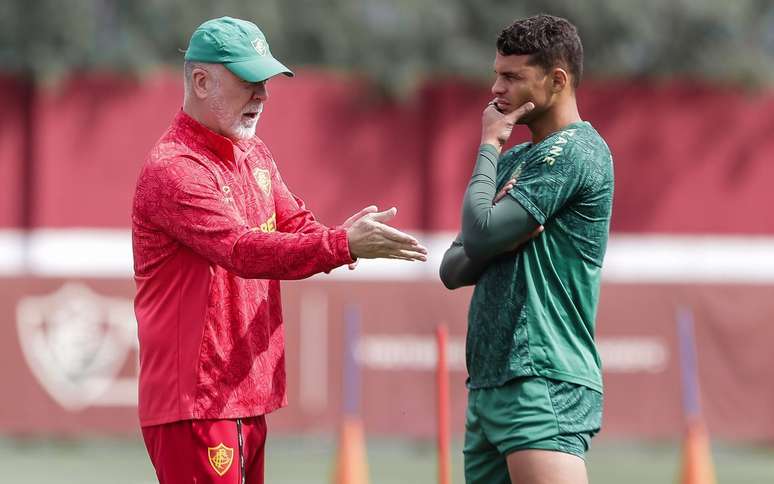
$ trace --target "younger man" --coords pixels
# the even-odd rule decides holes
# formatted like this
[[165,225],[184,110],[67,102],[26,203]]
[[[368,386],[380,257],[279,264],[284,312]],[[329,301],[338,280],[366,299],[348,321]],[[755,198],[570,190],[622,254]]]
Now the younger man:
[[[582,75],[583,49],[575,27],[569,21],[545,14],[516,21],[499,35],[494,66],[496,77],[492,90],[494,97],[482,114],[482,138],[474,171],[463,201],[461,235],[445,253],[440,277],[449,289],[476,284],[469,312],[467,358],[469,395],[464,452],[466,483],[578,484],[587,483],[584,456],[592,436],[601,429],[602,387],[600,360],[595,346],[594,332],[601,268],[607,242],[613,195],[613,166],[609,149],[598,133],[578,113],[575,92]],[[500,154],[515,123],[528,125],[533,140]],[[543,226],[543,233],[530,240]]]

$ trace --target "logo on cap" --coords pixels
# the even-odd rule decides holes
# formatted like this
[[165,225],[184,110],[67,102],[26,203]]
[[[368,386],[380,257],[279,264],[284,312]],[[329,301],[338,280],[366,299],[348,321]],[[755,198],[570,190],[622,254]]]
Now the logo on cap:
[[256,51],[260,56],[265,56],[268,52],[268,46],[265,40],[259,37],[252,41],[251,43]]

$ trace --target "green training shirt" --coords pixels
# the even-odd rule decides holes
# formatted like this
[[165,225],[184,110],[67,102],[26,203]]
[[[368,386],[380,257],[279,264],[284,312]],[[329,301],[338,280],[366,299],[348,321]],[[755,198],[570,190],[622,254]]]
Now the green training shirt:
[[466,351],[470,388],[483,388],[501,385],[516,377],[536,375],[579,384],[602,392],[601,364],[594,340],[601,268],[607,244],[613,196],[613,165],[609,148],[594,128],[587,122],[576,122],[554,133],[537,144],[526,143],[515,147],[500,157],[497,169],[497,187],[501,187],[512,177],[517,176],[516,186],[508,193],[545,228],[543,233],[526,244],[521,251],[494,259],[478,280],[470,305]]

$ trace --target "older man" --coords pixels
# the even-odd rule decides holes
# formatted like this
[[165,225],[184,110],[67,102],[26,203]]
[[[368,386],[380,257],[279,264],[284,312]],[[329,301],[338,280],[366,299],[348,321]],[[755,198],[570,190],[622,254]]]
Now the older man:
[[193,34],[185,55],[185,93],[183,109],[151,151],[140,173],[133,205],[133,243],[136,285],[135,310],[139,327],[140,355],[139,417],[145,442],[160,483],[262,483],[266,426],[264,415],[287,404],[283,330],[279,279],[299,279],[365,258],[386,258],[425,261],[427,251],[413,238],[383,223],[395,215],[395,208],[379,213],[373,205],[362,210],[334,229],[321,225],[286,186],[266,145],[253,134],[268,95],[266,82],[277,74],[294,75],[271,55],[265,36],[254,23],[226,17],[204,22]]

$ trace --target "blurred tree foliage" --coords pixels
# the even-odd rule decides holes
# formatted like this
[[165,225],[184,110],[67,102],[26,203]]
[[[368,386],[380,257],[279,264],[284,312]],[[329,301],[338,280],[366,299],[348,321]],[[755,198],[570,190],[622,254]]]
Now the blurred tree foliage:
[[586,51],[585,71],[589,77],[699,77],[748,85],[772,84],[774,80],[774,0],[523,0],[517,3],[497,0],[218,0],[5,0],[0,3],[0,69],[37,80],[54,79],[73,72],[102,69],[141,73],[163,64],[180,65],[183,50],[193,29],[206,18],[228,15],[254,20],[266,32],[275,55],[292,66],[313,65],[364,72],[392,92],[404,92],[420,80],[439,75],[489,79],[497,33],[514,19],[541,12],[564,16],[578,25]]

